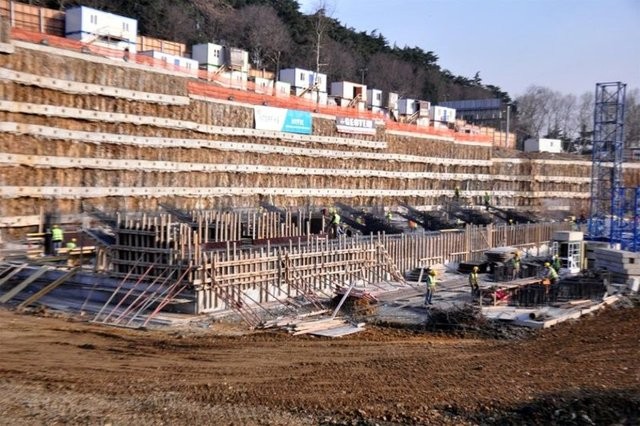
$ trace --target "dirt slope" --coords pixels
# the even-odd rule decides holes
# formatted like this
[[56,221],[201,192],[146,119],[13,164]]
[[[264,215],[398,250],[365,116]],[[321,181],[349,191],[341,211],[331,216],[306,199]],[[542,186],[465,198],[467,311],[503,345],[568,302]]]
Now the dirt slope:
[[541,332],[537,337],[517,341],[464,339],[394,330],[374,329],[339,340],[290,336],[274,332],[235,337],[215,335],[206,330],[136,331],[109,328],[56,318],[0,312],[0,424],[108,423],[115,424],[304,424],[332,423],[361,424],[552,424],[638,424],[640,409],[640,308],[612,308],[593,317]]

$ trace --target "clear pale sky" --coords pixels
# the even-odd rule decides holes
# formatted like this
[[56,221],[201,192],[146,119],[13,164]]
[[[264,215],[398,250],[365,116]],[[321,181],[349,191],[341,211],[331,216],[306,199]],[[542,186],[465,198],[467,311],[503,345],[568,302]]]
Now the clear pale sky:
[[[472,78],[478,70],[484,84],[494,84],[507,91],[513,98],[523,93],[531,85],[541,85],[566,94],[594,93],[596,82],[622,81],[627,84],[627,90],[640,87],[640,0],[324,0],[329,13],[347,27],[370,33],[373,29],[384,35],[391,45],[418,47],[436,54],[441,68],[450,70],[453,74]],[[303,13],[313,12],[319,5],[319,0],[298,0]]]

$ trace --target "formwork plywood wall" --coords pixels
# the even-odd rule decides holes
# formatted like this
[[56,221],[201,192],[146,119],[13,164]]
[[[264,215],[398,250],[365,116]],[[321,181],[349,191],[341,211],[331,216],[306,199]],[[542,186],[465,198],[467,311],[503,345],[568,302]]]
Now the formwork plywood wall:
[[158,51],[177,56],[185,56],[188,51],[186,44],[176,42],[158,39],[145,36],[137,36],[137,50],[138,52],[150,50]]
[[64,37],[65,33],[65,23],[64,12],[51,9],[44,8],[23,3],[5,0],[0,0],[0,14],[8,19],[11,25],[16,27],[35,32],[40,32],[58,36]]

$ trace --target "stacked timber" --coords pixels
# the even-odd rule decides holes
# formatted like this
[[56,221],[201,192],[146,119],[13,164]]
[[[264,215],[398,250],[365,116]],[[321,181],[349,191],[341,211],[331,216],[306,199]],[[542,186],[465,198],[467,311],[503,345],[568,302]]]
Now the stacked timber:
[[309,334],[328,337],[338,337],[359,332],[364,330],[364,323],[352,324],[342,318],[328,317],[317,319],[305,319],[301,316],[297,318],[282,319],[266,322],[263,326],[264,328],[275,327],[280,327],[287,331],[294,336]]
[[595,268],[610,272],[613,280],[625,282],[630,278],[636,277],[640,277],[640,253],[604,248],[597,248],[595,251]]

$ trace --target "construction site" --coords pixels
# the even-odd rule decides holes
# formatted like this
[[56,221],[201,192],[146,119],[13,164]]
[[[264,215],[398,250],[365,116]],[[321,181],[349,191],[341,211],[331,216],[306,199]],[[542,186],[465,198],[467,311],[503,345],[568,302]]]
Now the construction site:
[[[499,148],[485,135],[399,122],[366,111],[265,94],[252,87],[237,89],[221,83],[214,72],[196,75],[148,58],[63,38],[43,31],[47,10],[23,5],[23,13],[41,20],[40,31],[15,24],[16,3],[4,2],[11,15],[0,20],[0,249],[0,416],[2,424],[446,424],[636,424],[640,421],[639,338],[640,234],[637,222],[640,179],[640,162],[622,162],[621,134],[624,84],[597,84],[593,157]],[[257,123],[274,110],[303,111],[310,133],[261,129]],[[365,132],[356,131],[361,122],[374,126]]]

